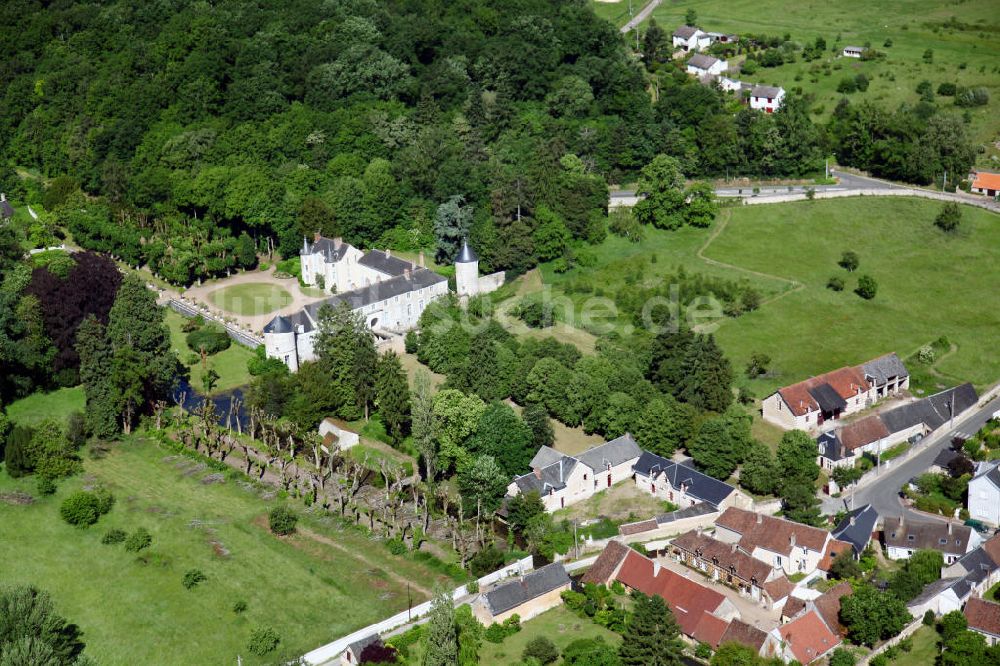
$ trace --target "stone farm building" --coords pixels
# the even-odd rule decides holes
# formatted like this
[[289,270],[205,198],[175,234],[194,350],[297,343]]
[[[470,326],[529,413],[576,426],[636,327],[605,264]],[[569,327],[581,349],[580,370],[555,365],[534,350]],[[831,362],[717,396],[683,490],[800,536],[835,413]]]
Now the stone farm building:
[[800,573],[809,574],[832,560],[840,551],[850,549],[850,544],[838,541],[828,531],[779,518],[732,507],[725,510],[716,521],[715,539],[730,544],[737,544],[740,550],[789,576]]
[[765,420],[787,429],[809,430],[818,428],[825,423],[866,409],[885,397],[909,389],[909,374],[905,366],[894,352],[857,366],[840,368],[780,389],[763,400],[762,415]]
[[977,403],[978,395],[972,385],[967,383],[901,406],[875,414],[825,432],[817,437],[818,463],[824,469],[831,470],[839,466],[853,466],[860,456],[865,453],[876,455],[899,443],[906,441],[915,442],[931,433]]
[[547,510],[551,512],[583,500],[632,476],[633,466],[643,453],[631,435],[627,433],[621,437],[592,448],[576,456],[565,455],[548,446],[542,446],[531,461],[532,471],[514,479],[508,487],[507,496],[512,497],[521,493],[538,492]]
[[692,530],[674,538],[669,547],[670,554],[678,561],[707,575],[713,580],[733,588],[756,602],[763,602],[768,607],[773,607],[776,600],[771,598],[764,584],[783,575],[780,571],[745,552],[740,548],[738,543],[725,543],[696,530]]
[[[402,333],[415,327],[425,308],[434,300],[449,293],[447,278],[413,262],[393,257],[388,249],[363,252],[338,238],[330,239],[317,235],[313,243],[304,240],[300,256],[302,280],[305,284],[321,288],[332,295],[324,300],[310,304],[294,314],[274,317],[264,328],[265,349],[268,357],[281,359],[292,371],[296,371],[301,363],[315,358],[313,348],[319,324],[319,312],[322,307],[345,304],[353,311],[360,314],[368,328],[389,333]],[[456,286],[459,296],[470,296],[495,290],[503,283],[503,272],[480,278],[478,274],[478,258],[465,242],[456,260]]]
[[706,33],[694,26],[683,25],[677,28],[672,35],[672,43],[674,48],[686,51],[697,51],[708,46],[711,42],[711,37]]
[[561,593],[570,589],[571,580],[562,564],[552,563],[509,582],[503,583],[492,590],[479,596],[472,605],[474,615],[484,624],[501,623],[513,615],[518,615],[521,621],[526,621],[562,603]]

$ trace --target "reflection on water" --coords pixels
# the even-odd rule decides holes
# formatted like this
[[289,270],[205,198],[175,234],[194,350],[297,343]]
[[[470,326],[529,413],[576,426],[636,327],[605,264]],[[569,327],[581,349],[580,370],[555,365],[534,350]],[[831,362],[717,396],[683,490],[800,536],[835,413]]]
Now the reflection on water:
[[[237,388],[217,394],[208,398],[215,404],[215,413],[220,426],[236,428],[238,423],[243,430],[247,427],[249,420],[244,403],[244,395],[241,388]],[[198,412],[206,398],[202,393],[198,391],[185,379],[179,378],[172,396],[174,404],[180,403],[185,410],[192,413]],[[229,414],[234,400],[238,401],[235,413]]]

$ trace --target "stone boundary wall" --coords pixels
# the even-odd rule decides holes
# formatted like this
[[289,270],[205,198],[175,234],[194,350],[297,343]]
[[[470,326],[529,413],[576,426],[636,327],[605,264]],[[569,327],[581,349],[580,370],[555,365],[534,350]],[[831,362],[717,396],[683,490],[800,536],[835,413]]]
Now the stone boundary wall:
[[858,666],[867,666],[873,658],[915,633],[922,625],[921,618],[918,618],[902,629],[899,635],[895,636],[876,648],[869,654],[858,661]]
[[172,298],[167,301],[167,306],[174,310],[180,314],[189,317],[194,317],[199,316],[223,326],[228,335],[236,342],[251,349],[255,349],[263,344],[263,340],[246,331],[240,329],[210,313],[206,310],[202,310],[190,304]]
[[[917,197],[941,201],[952,201],[982,208],[995,212],[1000,212],[1000,204],[989,198],[971,195],[960,195],[956,193],[940,192],[907,188],[898,189],[856,189],[834,190],[819,190],[814,192],[814,200],[864,196],[902,196]],[[787,194],[744,196],[743,205],[753,205],[800,201],[809,200],[805,193],[790,193]]]

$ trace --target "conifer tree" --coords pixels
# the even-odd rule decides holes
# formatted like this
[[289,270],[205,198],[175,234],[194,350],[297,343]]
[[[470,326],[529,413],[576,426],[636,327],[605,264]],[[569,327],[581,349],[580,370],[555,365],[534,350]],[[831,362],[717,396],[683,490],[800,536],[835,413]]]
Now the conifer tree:
[[375,400],[388,434],[396,445],[402,441],[410,425],[410,396],[406,375],[402,368],[398,355],[394,352],[390,351],[378,358],[375,380]]
[[437,461],[437,450],[435,434],[433,407],[433,393],[430,381],[430,374],[421,368],[416,374],[414,380],[414,386],[411,396],[411,425],[414,444],[424,462],[425,474],[425,481],[430,482],[434,480]]
[[86,398],[85,415],[88,430],[98,437],[104,438],[113,436],[117,430],[117,413],[110,379],[112,358],[112,350],[104,328],[92,314],[84,319],[77,332],[76,347],[80,362],[80,379],[83,385]]
[[634,605],[619,653],[622,664],[626,666],[671,666],[681,664],[681,644],[679,640],[679,629],[673,614],[661,596],[655,595],[651,597],[639,592],[633,594]]

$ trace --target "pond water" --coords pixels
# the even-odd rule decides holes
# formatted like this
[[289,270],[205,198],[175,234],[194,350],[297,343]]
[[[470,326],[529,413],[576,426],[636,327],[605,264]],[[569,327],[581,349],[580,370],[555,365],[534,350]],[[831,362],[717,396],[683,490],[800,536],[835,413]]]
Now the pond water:
[[[243,430],[247,429],[249,418],[244,403],[243,389],[239,387],[228,391],[213,395],[208,398],[214,403],[219,425],[223,427],[231,427],[236,428],[238,422]],[[180,377],[172,393],[174,404],[180,403],[186,411],[194,413],[200,409],[206,398],[204,394],[195,389],[186,379]],[[234,399],[239,401],[237,411],[231,417],[230,409]]]

